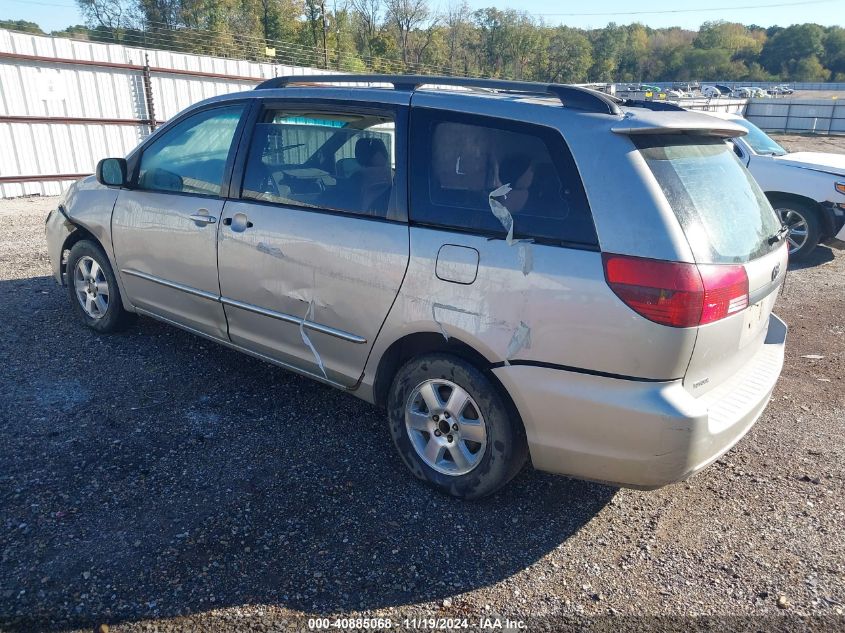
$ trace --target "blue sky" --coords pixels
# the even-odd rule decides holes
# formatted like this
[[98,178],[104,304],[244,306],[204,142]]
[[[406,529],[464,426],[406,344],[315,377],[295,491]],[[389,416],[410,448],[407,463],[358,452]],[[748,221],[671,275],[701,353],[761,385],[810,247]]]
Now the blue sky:
[[[845,25],[845,0],[687,0],[687,2],[651,0],[599,0],[577,3],[541,0],[468,0],[473,8],[492,6],[499,8],[517,8],[542,17],[546,22],[587,28],[603,26],[612,20],[620,24],[639,22],[655,27],[678,26],[694,29],[704,21],[720,19],[764,26],[778,25],[785,26],[795,23],[814,22],[826,25]],[[57,30],[82,21],[73,0],[0,0],[0,19],[23,19],[36,22],[46,30]],[[432,0],[431,5],[445,7],[450,0]]]

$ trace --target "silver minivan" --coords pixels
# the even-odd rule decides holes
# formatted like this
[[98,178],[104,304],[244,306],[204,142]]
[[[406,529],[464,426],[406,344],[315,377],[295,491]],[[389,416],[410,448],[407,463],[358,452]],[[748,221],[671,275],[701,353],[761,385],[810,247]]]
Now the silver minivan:
[[454,496],[477,499],[505,485],[528,461],[541,470],[631,487],[654,488],[687,478],[726,452],[748,431],[766,406],[782,367],[787,326],[771,312],[788,265],[784,231],[763,194],[723,140],[746,133],[733,123],[660,103],[630,102],[574,86],[439,77],[333,76],[272,78],[251,91],[212,98],[189,108],[150,135],[127,157],[101,160],[96,175],[74,184],[47,221],[49,252],[56,279],[67,287],[73,311],[84,324],[104,334],[125,326],[137,314],[155,318],[349,392],[387,410],[386,422],[401,457],[415,476]]

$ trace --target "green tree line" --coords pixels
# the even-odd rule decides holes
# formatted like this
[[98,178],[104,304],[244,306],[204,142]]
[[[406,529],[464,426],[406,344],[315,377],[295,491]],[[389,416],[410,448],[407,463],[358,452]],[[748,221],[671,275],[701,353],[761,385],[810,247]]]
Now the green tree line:
[[[845,27],[826,27],[810,23],[768,28],[723,21],[704,22],[697,32],[677,27],[655,29],[638,23],[585,30],[564,25],[553,26],[523,11],[488,8],[473,10],[464,2],[436,11],[427,0],[184,0],[76,0],[87,22],[53,34],[196,53],[300,64],[350,71],[405,72],[470,75],[559,82],[653,82],[709,80],[845,81]],[[10,28],[39,31],[33,23],[0,23]]]

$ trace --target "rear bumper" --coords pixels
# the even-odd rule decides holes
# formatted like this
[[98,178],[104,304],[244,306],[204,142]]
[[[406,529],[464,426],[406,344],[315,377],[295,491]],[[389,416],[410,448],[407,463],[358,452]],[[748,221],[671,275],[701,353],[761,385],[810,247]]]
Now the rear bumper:
[[745,435],[764,410],[782,368],[787,327],[778,317],[771,315],[766,340],[758,353],[730,379],[697,398],[688,393],[681,382],[643,382],[596,376],[525,365],[499,367],[494,372],[511,394],[524,422],[533,464],[539,470],[638,488],[656,488],[685,479],[715,461]]
[[838,232],[832,237],[825,241],[825,245],[831,246],[838,249],[845,250],[845,210],[840,209],[842,212],[841,222],[838,223]]
[[823,241],[826,245],[841,249],[845,247],[845,203],[824,202],[821,206],[826,210],[827,214],[828,225],[822,233],[828,237]]

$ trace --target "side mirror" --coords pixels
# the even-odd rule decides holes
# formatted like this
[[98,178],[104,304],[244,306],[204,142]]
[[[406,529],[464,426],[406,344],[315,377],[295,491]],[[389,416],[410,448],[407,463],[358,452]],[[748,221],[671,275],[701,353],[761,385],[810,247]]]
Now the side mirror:
[[106,186],[113,187],[123,187],[127,181],[127,161],[123,158],[106,158],[99,161],[96,168],[96,178],[98,182]]

